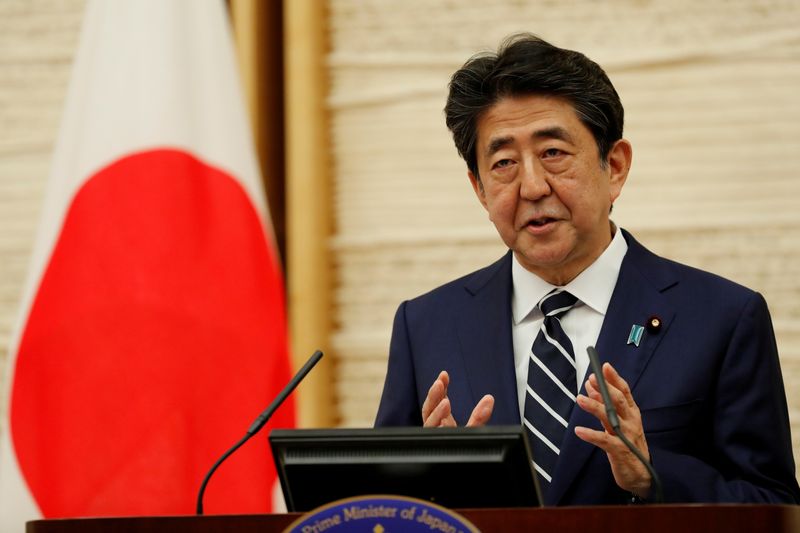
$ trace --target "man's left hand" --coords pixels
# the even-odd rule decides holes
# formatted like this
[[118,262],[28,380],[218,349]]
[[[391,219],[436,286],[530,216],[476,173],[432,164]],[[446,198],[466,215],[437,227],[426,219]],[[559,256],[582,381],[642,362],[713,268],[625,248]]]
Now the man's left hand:
[[[592,373],[586,383],[586,395],[581,394],[577,395],[577,403],[585,411],[593,415],[603,424],[604,432],[580,426],[575,428],[575,434],[583,440],[600,448],[606,452],[616,483],[623,489],[645,500],[650,492],[652,479],[646,468],[616,435],[608,420],[596,376]],[[643,428],[640,411],[632,396],[629,386],[609,363],[604,363],[602,370],[608,386],[608,391],[618,415],[621,431],[641,452],[649,460],[650,456]]]

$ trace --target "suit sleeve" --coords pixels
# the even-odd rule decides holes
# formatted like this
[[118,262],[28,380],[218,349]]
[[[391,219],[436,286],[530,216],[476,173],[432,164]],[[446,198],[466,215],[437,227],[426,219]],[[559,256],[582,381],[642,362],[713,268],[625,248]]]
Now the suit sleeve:
[[391,340],[387,372],[382,395],[374,427],[389,426],[422,426],[422,421],[412,354],[406,319],[406,309],[409,302],[403,302],[398,309],[395,316]]
[[732,502],[799,503],[800,491],[796,480],[787,406],[774,333],[766,302],[760,294],[754,293],[744,307],[727,348],[716,384],[710,419],[713,455],[713,464],[692,456],[683,455],[663,449],[651,449],[652,461],[664,484],[665,500],[679,502],[705,501]]

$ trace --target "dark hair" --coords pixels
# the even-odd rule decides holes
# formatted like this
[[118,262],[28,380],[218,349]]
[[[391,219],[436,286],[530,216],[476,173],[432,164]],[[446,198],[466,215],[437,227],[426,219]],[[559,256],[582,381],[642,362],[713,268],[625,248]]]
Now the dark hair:
[[504,40],[496,53],[483,53],[473,56],[451,78],[445,112],[447,126],[452,133],[456,147],[470,170],[478,177],[476,149],[477,137],[477,121],[486,110],[503,97],[533,94],[551,95],[563,98],[572,104],[581,122],[592,132],[598,147],[601,164],[605,165],[608,154],[614,143],[622,137],[624,117],[624,111],[618,95],[606,74],[600,66],[579,52],[559,48],[534,35],[525,33],[512,35]]

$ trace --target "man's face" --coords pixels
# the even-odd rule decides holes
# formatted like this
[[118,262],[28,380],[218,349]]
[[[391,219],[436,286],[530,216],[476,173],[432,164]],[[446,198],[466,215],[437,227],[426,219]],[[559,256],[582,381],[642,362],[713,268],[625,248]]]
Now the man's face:
[[601,164],[595,139],[588,128],[581,123],[570,103],[560,98],[530,95],[502,98],[479,118],[476,150],[480,179],[470,172],[469,176],[476,193],[501,237],[525,268],[556,285],[565,285],[591,264],[603,251],[611,241],[609,213],[613,201],[619,196],[631,162],[631,146],[626,140],[619,140],[611,149],[605,166]]

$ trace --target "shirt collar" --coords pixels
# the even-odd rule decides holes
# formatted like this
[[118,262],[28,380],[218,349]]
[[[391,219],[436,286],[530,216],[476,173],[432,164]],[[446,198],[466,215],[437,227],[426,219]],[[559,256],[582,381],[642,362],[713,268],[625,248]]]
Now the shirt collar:
[[[622,262],[628,247],[621,231],[615,227],[615,233],[611,242],[599,257],[564,288],[579,299],[579,301],[601,314],[605,315],[618,277]],[[514,325],[520,324],[535,309],[539,301],[555,287],[524,268],[519,262],[514,254],[512,254],[512,281],[513,285],[512,302],[512,310]]]

